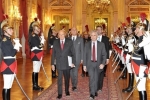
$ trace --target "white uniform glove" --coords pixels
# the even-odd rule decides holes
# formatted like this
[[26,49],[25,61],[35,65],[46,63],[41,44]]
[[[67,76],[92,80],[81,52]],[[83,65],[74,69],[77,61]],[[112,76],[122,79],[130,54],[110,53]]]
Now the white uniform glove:
[[19,41],[21,41],[17,38],[13,39],[13,40],[15,44],[14,49],[16,49],[18,52],[20,50],[20,46],[21,48],[22,46]]
[[43,35],[39,37],[41,38],[41,44],[45,44],[43,43],[47,40],[45,40]]
[[131,52],[132,52],[134,48],[133,45],[134,44],[129,44],[128,47],[128,51]]

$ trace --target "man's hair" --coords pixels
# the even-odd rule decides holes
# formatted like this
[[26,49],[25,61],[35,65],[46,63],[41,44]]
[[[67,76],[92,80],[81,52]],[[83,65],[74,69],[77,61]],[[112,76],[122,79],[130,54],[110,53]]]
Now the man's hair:
[[99,25],[95,27],[97,28],[95,29],[99,28],[103,29],[103,27]]
[[90,30],[90,36],[92,33],[96,33],[98,35],[96,30],[92,30],[91,32]]

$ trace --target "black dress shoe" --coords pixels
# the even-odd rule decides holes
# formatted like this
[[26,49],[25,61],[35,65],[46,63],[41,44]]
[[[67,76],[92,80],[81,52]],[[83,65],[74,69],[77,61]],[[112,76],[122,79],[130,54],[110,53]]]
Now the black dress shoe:
[[97,91],[95,94],[96,98],[98,95]]
[[70,96],[70,93],[68,92],[67,91],[66,96]]
[[62,94],[59,94],[57,97],[57,99],[61,99],[62,98]]
[[76,87],[72,87],[72,91],[76,91],[78,89]]
[[51,77],[53,78],[57,78],[59,76],[56,75],[54,76]]
[[33,86],[33,90],[37,90],[41,91],[45,89],[44,88],[37,85],[35,86]]
[[91,93],[90,98],[90,100],[94,100],[94,97]]

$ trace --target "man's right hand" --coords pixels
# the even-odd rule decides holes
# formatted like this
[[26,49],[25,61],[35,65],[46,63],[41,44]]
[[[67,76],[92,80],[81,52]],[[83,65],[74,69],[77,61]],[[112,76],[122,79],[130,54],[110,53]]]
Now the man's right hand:
[[87,70],[86,66],[83,66],[83,69],[86,73],[87,71]]
[[55,71],[55,67],[56,66],[52,65],[52,70]]

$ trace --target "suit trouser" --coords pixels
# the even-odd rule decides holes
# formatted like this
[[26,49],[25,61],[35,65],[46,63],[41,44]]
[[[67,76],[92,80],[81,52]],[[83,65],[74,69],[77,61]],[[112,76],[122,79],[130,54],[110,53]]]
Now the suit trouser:
[[102,72],[98,74],[98,90],[102,90],[103,84],[104,75],[104,71],[102,71]]
[[91,62],[92,64],[91,63],[92,67],[91,65],[88,71],[89,75],[89,80],[90,94],[92,94],[94,97],[95,95],[95,94],[97,91],[98,75],[98,71],[97,64],[96,62]]
[[59,70],[58,68],[58,81],[57,79],[58,93],[59,95],[62,94],[62,80],[64,75],[64,79],[65,83],[64,81],[65,85],[65,91],[66,93],[69,92],[69,85],[70,73],[70,69],[63,70]]
[[70,70],[70,74],[72,83],[72,87],[77,87],[78,77],[78,73],[79,65],[81,64],[77,64],[76,67],[75,67]]
[[107,66],[108,65],[105,65],[104,70],[104,74],[106,74]]

